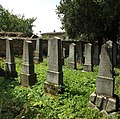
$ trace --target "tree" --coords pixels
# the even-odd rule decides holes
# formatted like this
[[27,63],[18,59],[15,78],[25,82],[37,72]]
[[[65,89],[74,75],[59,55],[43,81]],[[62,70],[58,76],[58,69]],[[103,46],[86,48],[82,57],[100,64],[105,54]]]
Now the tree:
[[119,36],[120,10],[120,1],[118,0],[61,0],[58,6],[57,7],[57,11],[56,11],[62,23],[63,29],[65,29],[67,33],[70,38],[80,38],[82,33],[82,36],[93,37],[101,37],[105,39],[110,39],[116,41],[118,34]]
[[15,15],[11,13],[7,10],[5,9],[0,5],[0,31],[11,32],[21,32],[25,34],[26,35],[30,35],[34,32],[32,31],[33,23],[36,19],[34,18],[25,18],[25,17],[24,15],[20,16],[22,15]]

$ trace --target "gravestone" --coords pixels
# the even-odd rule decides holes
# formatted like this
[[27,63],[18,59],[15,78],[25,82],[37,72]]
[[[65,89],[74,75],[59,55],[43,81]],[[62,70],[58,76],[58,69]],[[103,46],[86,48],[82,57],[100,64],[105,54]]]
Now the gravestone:
[[69,53],[68,62],[68,66],[71,68],[76,69],[76,44],[72,43],[71,43],[69,47]]
[[65,55],[65,50],[67,49],[63,48],[62,49],[62,65],[66,64],[64,63]]
[[114,86],[113,69],[113,64],[112,60],[113,56],[112,47],[113,49],[112,41],[108,41],[102,46],[101,50],[100,61],[99,69],[99,73],[96,80],[96,92],[92,93],[90,97],[89,106],[92,107],[96,107],[101,110],[104,110],[109,113],[110,112],[116,111],[117,105],[118,105],[117,102],[118,101],[117,98],[114,93]]
[[83,58],[84,60],[83,55],[83,44],[84,43],[80,42],[78,44],[78,63],[83,64]]
[[22,72],[20,76],[21,84],[23,86],[27,86],[25,87],[30,86],[31,86],[35,84],[37,82],[36,78],[36,74],[34,73],[34,69],[33,54],[33,49],[32,42],[30,41],[24,41],[23,50],[23,61],[22,68]]
[[39,63],[43,61],[42,54],[42,39],[37,39],[36,44],[36,50],[34,52],[34,63]]
[[61,49],[61,40],[57,38],[52,38],[54,39],[49,39],[48,42],[48,65],[47,76],[47,80],[46,80],[44,88],[46,93],[49,93],[55,95],[58,93],[63,91],[63,87],[62,89],[63,83],[63,79],[62,64],[62,57],[60,56],[62,56],[61,52],[62,54]]
[[6,53],[5,66],[5,71],[4,75],[6,79],[14,80],[15,77],[18,77],[18,72],[17,74],[16,68],[14,56],[13,42],[14,41],[10,38],[7,38],[6,41]]
[[92,50],[92,44],[91,43],[87,43],[86,45],[85,43],[85,58],[84,71],[93,71],[93,64],[92,53],[93,55]]
[[94,46],[92,47],[94,47],[93,60],[93,65],[99,65],[99,45],[98,44],[94,44]]

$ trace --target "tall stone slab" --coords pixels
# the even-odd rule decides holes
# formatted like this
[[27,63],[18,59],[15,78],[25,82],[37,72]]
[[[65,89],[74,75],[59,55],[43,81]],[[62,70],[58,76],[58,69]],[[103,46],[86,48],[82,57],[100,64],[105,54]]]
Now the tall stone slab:
[[12,80],[16,77],[18,77],[18,72],[17,74],[16,68],[14,56],[13,42],[14,41],[10,38],[7,38],[6,41],[6,53],[5,66],[5,74],[4,74],[6,79],[8,79]]
[[116,111],[117,107],[118,100],[116,99],[119,99],[115,96],[114,91],[114,86],[113,69],[113,64],[112,60],[113,58],[113,54],[112,50],[113,46],[112,41],[108,41],[102,46],[101,51],[100,60],[99,71],[96,81],[96,93],[95,91],[92,95],[91,93],[89,105],[94,105],[94,107],[96,107],[101,110],[104,110],[109,113],[110,112]]
[[34,69],[33,54],[33,49],[32,42],[30,41],[24,41],[23,48],[23,61],[22,68],[22,72],[20,76],[21,84],[23,86],[27,86],[25,87],[30,86],[31,86],[35,84],[37,82],[36,78],[36,74],[34,73]]
[[83,50],[84,52],[83,47],[83,42],[78,42],[78,59],[77,57],[78,63],[83,64],[84,61],[82,60],[84,59],[83,56]]
[[86,45],[85,43],[85,58],[84,71],[93,71],[93,62],[92,57],[93,53],[92,48],[92,44],[91,43],[87,43]]
[[44,40],[40,39],[37,39],[36,44],[36,50],[34,52],[34,63],[39,63],[43,61],[42,52],[42,41]]
[[99,45],[98,44],[94,44],[93,49],[94,50],[93,53],[93,65],[99,65]]
[[71,68],[76,69],[76,44],[72,43],[71,43],[69,47],[69,53],[68,62],[68,66]]
[[62,57],[60,56],[62,56],[61,52],[62,54],[61,49],[61,40],[57,38],[52,38],[54,39],[49,39],[48,42],[48,65],[47,76],[47,80],[46,80],[44,88],[46,93],[49,93],[55,95],[60,92],[62,92],[63,79],[62,64]]

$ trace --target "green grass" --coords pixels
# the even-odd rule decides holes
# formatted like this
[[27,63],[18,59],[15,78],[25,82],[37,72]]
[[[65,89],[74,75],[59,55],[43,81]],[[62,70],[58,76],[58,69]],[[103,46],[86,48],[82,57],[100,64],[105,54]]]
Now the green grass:
[[[46,79],[47,64],[47,60],[45,59],[44,58],[43,63],[39,64],[35,64],[35,72],[37,75],[37,82],[34,86],[30,87],[24,87],[20,85],[20,77],[16,78],[14,82],[13,80],[12,82],[0,77],[0,119],[109,119],[113,118],[109,115],[100,113],[100,112],[96,110],[92,110],[88,108],[88,104],[89,98],[91,93],[95,91],[95,87],[96,78],[98,70],[98,67],[94,67],[94,72],[82,72],[81,68],[83,67],[79,65],[78,64],[78,69],[76,70],[71,69],[66,66],[63,66],[63,77],[65,86],[65,90],[64,94],[59,94],[56,96],[49,95],[45,93],[44,92],[44,83]],[[117,75],[115,78],[116,79],[115,84],[115,93],[119,95],[120,97],[120,71],[119,69],[115,69],[115,71]],[[16,58],[16,66],[18,73],[19,76],[21,72],[21,67],[22,61],[20,58]],[[117,119],[119,114],[117,112],[113,119]],[[3,60],[0,60],[0,63],[3,67]],[[65,64],[68,63],[66,59]]]

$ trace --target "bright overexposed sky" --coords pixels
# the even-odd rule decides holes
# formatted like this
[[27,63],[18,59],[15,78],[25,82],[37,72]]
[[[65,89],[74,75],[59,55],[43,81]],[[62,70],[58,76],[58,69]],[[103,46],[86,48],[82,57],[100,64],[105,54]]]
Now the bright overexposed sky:
[[6,9],[8,9],[11,13],[11,10],[13,14],[20,14],[20,15],[24,14],[26,18],[36,17],[37,19],[34,23],[35,27],[33,29],[35,33],[39,33],[40,30],[42,33],[49,32],[53,32],[54,29],[57,32],[62,31],[60,27],[61,27],[61,23],[57,16],[55,12],[56,6],[57,5],[58,5],[60,0],[0,0],[0,4]]

